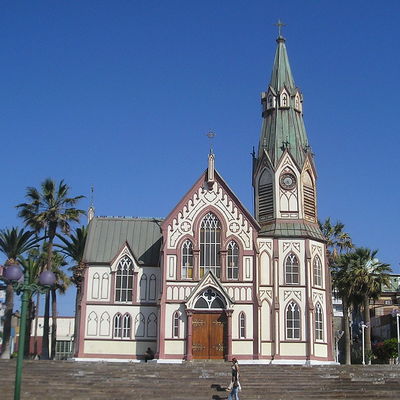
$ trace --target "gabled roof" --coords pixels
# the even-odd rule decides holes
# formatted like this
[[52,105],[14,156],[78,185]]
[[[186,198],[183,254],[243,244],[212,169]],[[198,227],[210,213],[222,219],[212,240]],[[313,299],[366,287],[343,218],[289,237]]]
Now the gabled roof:
[[104,263],[109,264],[118,254],[126,243],[128,245],[139,264],[149,266],[159,266],[160,253],[162,238],[160,225],[161,227],[162,219],[108,217],[96,217],[90,220],[87,240],[84,253],[84,261],[89,264],[94,263]]

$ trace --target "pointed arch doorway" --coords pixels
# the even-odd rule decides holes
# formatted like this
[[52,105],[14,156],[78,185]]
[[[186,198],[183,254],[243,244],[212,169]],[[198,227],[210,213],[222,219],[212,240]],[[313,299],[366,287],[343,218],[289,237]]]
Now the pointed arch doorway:
[[214,289],[209,287],[200,294],[197,299],[191,312],[191,349],[188,349],[193,359],[225,359],[228,355],[228,339],[229,333],[228,314],[226,311],[226,304],[224,299],[219,292]]

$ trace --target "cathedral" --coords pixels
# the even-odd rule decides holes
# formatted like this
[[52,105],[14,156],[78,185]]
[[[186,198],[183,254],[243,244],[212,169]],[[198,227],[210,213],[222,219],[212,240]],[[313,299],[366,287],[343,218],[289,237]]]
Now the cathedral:
[[249,363],[313,364],[333,362],[331,285],[324,238],[317,224],[316,168],[303,121],[303,94],[295,84],[290,67],[284,38],[279,34],[270,82],[262,96],[262,126],[258,149],[253,155],[252,185],[254,192],[254,216],[245,208],[215,168],[215,155],[210,151],[207,168],[165,219],[143,218],[96,217],[92,208],[89,213],[89,228],[84,257],[86,267],[76,352],[76,359],[112,359],[141,360],[148,348],[152,349],[158,362],[178,362],[196,359],[236,359]]

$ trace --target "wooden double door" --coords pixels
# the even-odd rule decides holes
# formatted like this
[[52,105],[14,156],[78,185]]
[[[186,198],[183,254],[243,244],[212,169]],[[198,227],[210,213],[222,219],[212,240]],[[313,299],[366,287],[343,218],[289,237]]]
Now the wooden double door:
[[225,357],[227,346],[227,321],[225,313],[194,313],[192,320],[192,355],[194,359],[222,359]]

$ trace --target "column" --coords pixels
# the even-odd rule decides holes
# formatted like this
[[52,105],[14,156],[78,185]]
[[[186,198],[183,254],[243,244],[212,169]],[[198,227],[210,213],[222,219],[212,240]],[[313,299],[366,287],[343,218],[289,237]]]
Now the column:
[[186,353],[185,357],[187,361],[191,361],[193,357],[192,356],[192,323],[193,311],[191,310],[186,310],[187,318],[187,330],[186,349]]
[[194,281],[198,281],[199,279],[199,256],[200,250],[196,249],[193,249],[193,279]]
[[227,351],[226,358],[227,360],[231,360],[232,358],[232,316],[233,310],[225,310],[225,311],[227,318]]
[[227,270],[226,272],[227,264],[227,259],[226,261],[227,254],[227,250],[220,250],[220,263],[221,269],[220,280],[223,282],[227,280]]

